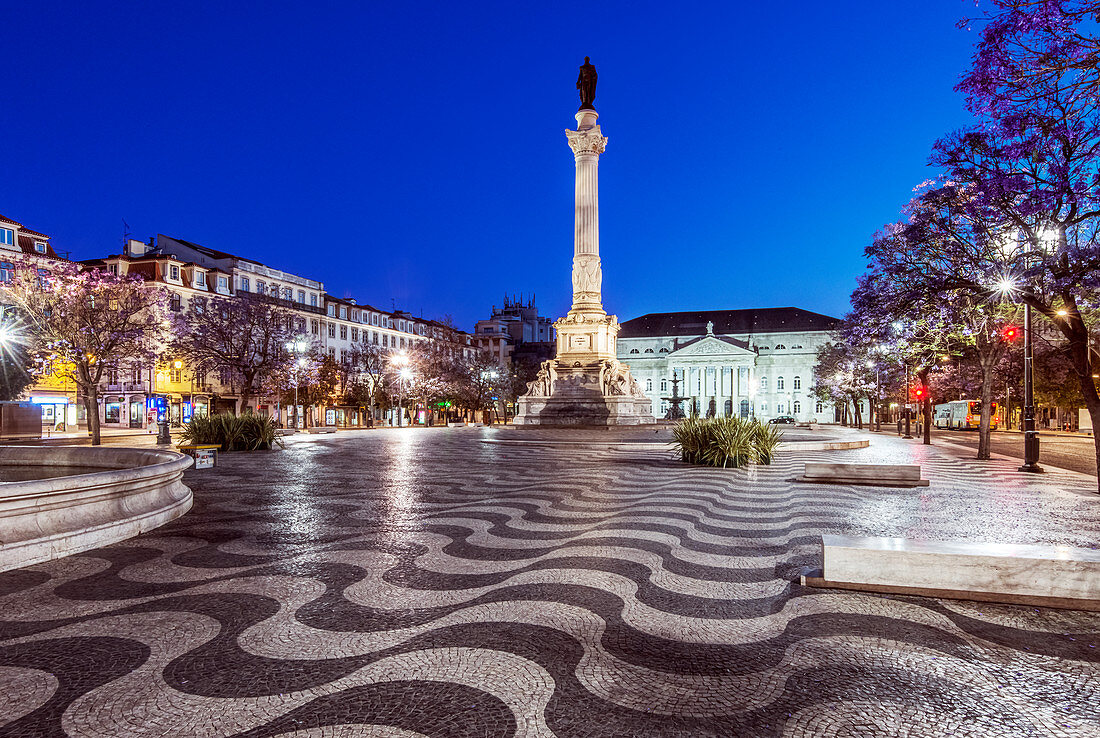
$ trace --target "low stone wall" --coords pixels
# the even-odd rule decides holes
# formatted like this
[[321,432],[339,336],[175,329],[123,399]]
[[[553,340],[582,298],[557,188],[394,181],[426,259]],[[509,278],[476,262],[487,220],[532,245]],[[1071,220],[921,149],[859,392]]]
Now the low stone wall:
[[190,457],[172,451],[97,447],[0,447],[0,467],[37,467],[72,466],[97,469],[91,472],[61,477],[4,483],[0,484],[0,572],[68,555],[126,539],[164,524],[186,513],[192,505],[192,492],[182,481],[183,472],[194,462]]

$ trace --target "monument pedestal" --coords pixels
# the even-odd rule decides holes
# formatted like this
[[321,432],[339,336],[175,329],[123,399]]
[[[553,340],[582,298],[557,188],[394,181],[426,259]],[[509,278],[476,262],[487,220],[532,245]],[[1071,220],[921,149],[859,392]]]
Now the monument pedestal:
[[608,426],[654,424],[651,403],[627,367],[615,358],[615,342],[619,327],[616,317],[593,311],[572,311],[554,324],[557,331],[557,358],[544,362],[535,380],[529,384],[527,393],[518,399],[518,412],[513,421],[515,425],[564,426]]

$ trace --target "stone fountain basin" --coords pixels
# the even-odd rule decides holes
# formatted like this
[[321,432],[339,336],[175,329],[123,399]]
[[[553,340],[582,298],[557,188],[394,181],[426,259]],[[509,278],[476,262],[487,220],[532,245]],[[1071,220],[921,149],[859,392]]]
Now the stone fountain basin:
[[[92,447],[54,447],[0,446],[0,467],[2,479],[21,478],[41,471],[41,478],[0,483],[0,572],[22,567],[117,542],[157,527],[185,514],[192,506],[192,491],[182,481],[183,472],[194,462],[189,456],[164,450]],[[69,467],[82,473],[54,476],[58,467]]]

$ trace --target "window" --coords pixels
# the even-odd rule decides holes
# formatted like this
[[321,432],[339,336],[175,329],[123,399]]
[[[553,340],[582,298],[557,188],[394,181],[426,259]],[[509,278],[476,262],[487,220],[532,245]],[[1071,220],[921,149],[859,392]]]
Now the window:
[[785,407],[784,403],[778,401],[776,410],[777,414],[783,414],[785,411]]
[[266,294],[266,282],[259,280],[257,282],[257,293],[263,295],[261,294]]
[[131,382],[135,384],[142,382],[142,366],[139,364],[131,364]]
[[347,326],[341,325],[339,331],[341,340],[347,340],[348,336],[348,331]]
[[304,305],[305,301],[305,294],[306,294],[304,290],[298,290],[298,302]]
[[792,345],[791,349],[795,350],[799,349],[803,349],[803,346],[801,345]]
[[792,408],[794,414],[798,414],[801,413],[801,405],[799,401],[794,401]]
[[646,390],[648,391],[652,391],[652,379],[647,378],[646,383]]
[[819,402],[816,402],[815,411],[816,413],[820,413],[823,412],[823,404],[821,401],[817,401]]
[[346,320],[347,318],[347,308],[341,305],[340,310],[340,318]]
[[327,314],[331,317],[336,317],[336,308],[335,304],[329,304]]
[[767,403],[766,401],[762,401],[758,404],[760,405],[759,410],[760,414],[766,414],[767,412]]
[[180,277],[180,268],[176,265],[171,265],[169,269],[169,275],[170,279],[179,281]]
[[10,282],[14,275],[14,263],[8,262],[0,262],[0,282]]
[[660,347],[659,353],[669,353],[669,349],[664,347],[662,347],[661,349]]
[[785,387],[784,378],[781,376],[776,379],[776,390],[779,391],[784,390]]
[[280,293],[279,292],[279,285],[272,283],[270,286],[270,293],[272,297],[278,298]]
[[240,287],[239,286],[240,291],[245,292],[249,292],[250,286],[249,282],[249,278],[241,277],[239,281]]
[[360,312],[357,310],[353,310],[352,314],[352,318],[353,322],[360,322]]
[[372,314],[371,317],[372,325],[378,326],[379,322],[379,316],[376,314]]
[[105,414],[104,423],[121,423],[121,403],[116,401],[105,403]]
[[115,385],[119,384],[119,373],[117,367],[112,367],[107,369],[106,373],[107,375],[107,383],[110,385]]
[[335,357],[336,351],[335,347],[329,347],[328,349],[328,353],[331,357]]
[[378,345],[379,343],[378,333],[373,331],[372,332],[372,340],[373,344]]
[[289,302],[293,300],[293,288],[289,287],[284,287],[283,292],[283,299]]
[[760,389],[766,391],[768,386],[767,379],[765,375],[760,378]]
[[336,338],[336,328],[335,324],[331,323],[328,326],[328,334],[330,338]]
[[14,241],[14,232],[12,229],[4,228],[0,228],[0,244],[5,245],[13,245]]
[[217,276],[217,282],[218,290],[221,291],[228,292],[228,277],[224,276]]
[[797,390],[801,390],[801,381],[800,376],[795,376],[793,379],[793,389]]
[[318,303],[318,296],[314,293],[310,293],[310,303],[312,307],[317,307]]
[[319,320],[311,320],[311,333],[315,336],[319,334]]
[[182,303],[181,296],[177,294],[172,294],[170,298],[170,310],[174,312],[179,312],[182,308]]
[[351,330],[351,340],[354,342],[358,342],[359,338],[359,329],[354,327]]
[[403,348],[405,347],[405,341],[404,337],[400,337],[400,347]]
[[388,347],[389,345],[388,341],[389,337],[388,334],[383,334],[382,337],[382,346],[384,347]]
[[644,353],[649,354],[655,353],[654,352],[652,348],[648,348],[646,349],[645,349]]
[[667,387],[668,381],[665,377],[661,381],[661,391],[663,392],[667,391]]
[[777,344],[775,347],[776,350],[785,350],[786,346],[782,344]]
[[195,276],[195,284],[198,286],[206,286],[206,278],[204,272],[196,271]]
[[634,348],[636,349],[631,349],[629,353],[632,354],[639,354],[639,353],[638,349]]
[[306,331],[306,321],[303,319],[297,319],[297,332],[304,334]]
[[182,379],[182,369],[174,367],[170,369],[169,376],[170,383],[177,384],[181,383]]
[[36,252],[43,254],[47,253],[47,244],[44,242],[36,241],[34,245]]

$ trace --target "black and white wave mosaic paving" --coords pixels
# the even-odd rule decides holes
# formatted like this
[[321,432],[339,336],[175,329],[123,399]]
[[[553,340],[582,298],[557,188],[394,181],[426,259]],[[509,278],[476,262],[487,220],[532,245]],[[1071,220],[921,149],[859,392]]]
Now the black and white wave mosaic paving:
[[668,453],[593,445],[485,444],[493,430],[382,431],[293,440],[283,452],[229,456],[215,472],[187,472],[197,504],[185,518],[129,542],[0,575],[0,736],[160,736],[286,738],[361,736],[838,736],[1100,736],[1100,614],[801,588],[796,575],[819,560],[818,535],[830,532],[1098,545],[1100,510],[1084,477],[1054,472],[1038,482],[1016,473],[1009,462],[976,463],[933,449],[914,450],[934,484],[921,490],[817,486],[791,483],[804,461],[830,458],[823,452],[782,453],[771,468],[728,471],[683,466]]

